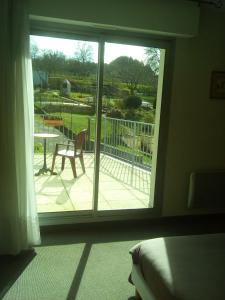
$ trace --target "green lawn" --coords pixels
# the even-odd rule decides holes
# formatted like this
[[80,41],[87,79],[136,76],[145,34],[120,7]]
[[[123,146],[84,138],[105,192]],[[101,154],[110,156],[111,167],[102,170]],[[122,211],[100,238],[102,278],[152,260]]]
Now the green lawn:
[[[61,115],[64,120],[64,123],[66,127],[70,129],[74,132],[77,133],[81,131],[83,129],[88,128],[88,119],[94,119],[95,121],[95,117],[93,117],[93,118],[87,115],[75,114],[65,113],[61,113],[60,115]],[[59,112],[58,114],[54,112],[54,115],[59,115]]]
[[[75,114],[63,113],[60,115],[64,118],[65,126],[72,130],[73,132],[77,133],[83,129],[90,129],[90,138],[94,141],[95,137],[96,116],[91,116],[87,115]],[[112,132],[112,128],[110,123],[108,122],[104,123],[104,118],[102,115],[102,122],[101,139],[103,142],[105,133],[106,130],[108,134]]]
[[[65,127],[69,128],[70,129],[75,133],[77,133],[81,131],[83,129],[88,129],[90,125],[90,137],[91,139],[95,139],[95,135],[96,117],[94,116],[84,115],[78,114],[62,113],[58,112],[60,113],[53,113],[50,115],[60,116],[63,118]],[[101,131],[102,140],[103,140],[105,129],[107,129],[108,133],[110,131],[111,133],[111,127],[109,123],[107,121],[106,127],[107,125],[107,128],[105,128],[105,126],[102,126],[102,133]],[[102,119],[103,121],[103,116]]]

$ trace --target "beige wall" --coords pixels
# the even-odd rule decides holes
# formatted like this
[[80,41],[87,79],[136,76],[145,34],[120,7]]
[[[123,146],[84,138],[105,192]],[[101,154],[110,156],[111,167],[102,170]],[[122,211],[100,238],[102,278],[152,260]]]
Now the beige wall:
[[[165,179],[163,191],[163,215],[177,215],[199,213],[199,211],[188,211],[187,206],[188,180],[191,170],[221,168],[225,166],[225,101],[211,101],[209,97],[210,75],[212,70],[225,70],[225,10],[211,8],[207,6],[201,9],[200,20],[200,31],[198,36],[193,38],[180,38],[176,40],[175,61],[172,85],[172,96],[170,110],[169,132],[166,159]],[[194,2],[177,0],[146,0],[134,1],[122,0],[107,1],[99,0],[95,1],[89,0],[82,1],[66,0],[62,2],[50,0],[30,0],[30,11],[32,15],[79,21],[120,26],[158,32],[185,35],[193,35],[197,33],[199,9]]]
[[177,39],[176,45],[174,70],[172,88],[172,96],[170,110],[170,120],[166,162],[163,208],[163,215],[175,215],[205,212],[207,211],[189,211],[187,208],[187,199],[189,175],[191,171],[197,170],[225,168],[225,100],[216,100],[212,101],[209,96],[211,70],[221,70],[225,71],[225,10],[202,8],[200,16],[200,31],[198,37],[189,39]]
[[105,25],[116,26],[134,30],[139,30],[164,34],[187,36],[192,36],[196,35],[198,31],[199,9],[197,3],[188,1],[174,0],[140,0],[136,1],[126,0],[114,0],[110,1],[104,0],[84,0],[80,1],[72,0],[57,1],[53,0],[29,0],[30,6],[30,14],[43,17],[63,19],[69,21],[84,22],[94,25]]

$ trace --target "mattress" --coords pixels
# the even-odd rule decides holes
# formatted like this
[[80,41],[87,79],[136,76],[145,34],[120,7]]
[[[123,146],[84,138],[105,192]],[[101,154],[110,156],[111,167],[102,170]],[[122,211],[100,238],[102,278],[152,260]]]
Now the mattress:
[[[134,246],[130,251],[134,265],[138,267],[145,283],[149,288],[154,299],[161,300],[220,300],[225,299],[225,233],[219,233],[217,234],[211,234],[187,236],[166,237],[153,239],[142,242]],[[133,279],[131,273],[131,281]]]

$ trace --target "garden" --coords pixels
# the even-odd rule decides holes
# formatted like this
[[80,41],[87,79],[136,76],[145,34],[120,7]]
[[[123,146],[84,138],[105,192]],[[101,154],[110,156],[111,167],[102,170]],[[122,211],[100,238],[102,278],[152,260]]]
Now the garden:
[[[124,56],[120,56],[108,64],[104,64],[104,74],[102,108],[102,116],[101,143],[110,146],[111,152],[113,147],[120,151],[129,153],[133,151],[137,154],[142,153],[145,161],[151,161],[152,143],[154,131],[157,85],[158,78],[157,71],[152,68],[150,64],[146,64],[130,57]],[[78,132],[84,128],[88,128],[88,139],[93,145],[95,138],[96,113],[97,75],[97,64],[90,59],[68,58],[62,53],[56,52],[49,50],[40,51],[36,49],[35,56],[33,49],[32,55],[34,86],[34,100],[35,120],[36,124],[43,124],[47,126],[53,126],[68,136]],[[37,152],[38,147],[35,148]]]

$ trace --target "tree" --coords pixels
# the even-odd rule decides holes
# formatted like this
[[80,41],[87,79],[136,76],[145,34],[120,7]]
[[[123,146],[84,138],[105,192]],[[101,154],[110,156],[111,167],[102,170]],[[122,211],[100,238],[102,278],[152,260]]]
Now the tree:
[[81,43],[79,43],[76,51],[74,55],[75,60],[76,60],[82,63],[93,62],[93,50],[92,46],[88,44],[85,42]]
[[137,88],[138,84],[144,81],[146,77],[146,70],[145,65],[141,62],[131,57],[124,56],[120,56],[113,61],[109,64],[111,70],[111,74],[112,74],[127,85],[127,87],[130,91],[130,95],[134,95],[135,90],[137,90]]
[[96,76],[97,70],[97,64],[93,62],[89,62],[83,63],[74,59],[70,58],[66,60],[66,64],[65,71],[66,72],[70,74],[74,75],[81,78],[93,75],[94,76]]
[[33,65],[35,70],[41,70],[46,72],[50,74],[48,75],[54,75],[58,72],[63,71],[65,67],[66,58],[64,54],[61,52],[57,51],[47,50],[45,48],[37,58],[33,59]]
[[123,105],[125,109],[136,109],[140,107],[142,103],[142,101],[140,97],[136,96],[130,96],[126,98],[123,101]]
[[37,58],[39,56],[40,52],[38,47],[36,43],[31,39],[30,48],[30,53],[32,60]]
[[157,76],[159,72],[160,56],[160,49],[156,48],[145,48],[145,53],[146,57],[145,61],[147,65],[149,65],[154,72]]

